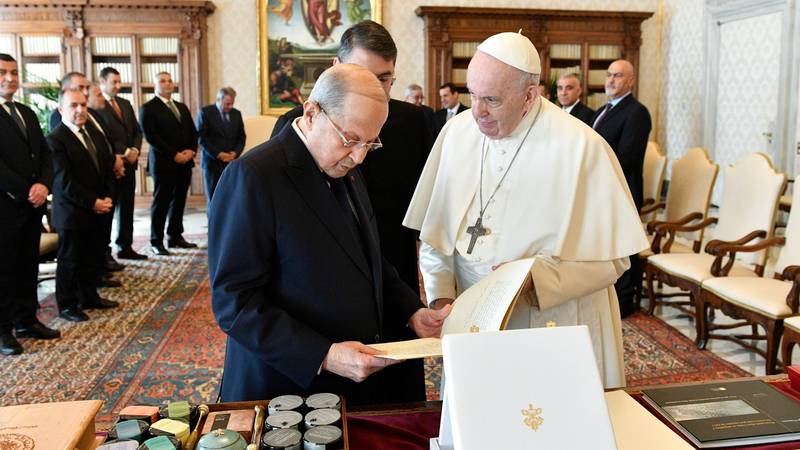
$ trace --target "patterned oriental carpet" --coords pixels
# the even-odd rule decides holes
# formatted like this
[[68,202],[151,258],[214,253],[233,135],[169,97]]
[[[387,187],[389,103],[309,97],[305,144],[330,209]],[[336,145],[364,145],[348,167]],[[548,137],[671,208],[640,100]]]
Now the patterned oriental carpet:
[[[112,424],[119,410],[129,404],[158,404],[177,399],[186,399],[194,403],[214,402],[217,397],[224,356],[225,337],[216,324],[210,308],[206,250],[175,251],[175,256],[154,258],[140,262],[126,261],[127,268],[118,277],[123,283],[123,288],[105,290],[101,295],[122,303],[117,309],[89,311],[91,321],[75,324],[57,318],[54,296],[45,299],[39,318],[62,331],[62,339],[53,341],[22,340],[26,352],[18,357],[0,357],[0,405],[87,399],[101,399],[104,404],[97,418],[98,429],[103,429]],[[697,350],[689,339],[657,318],[636,314],[623,322],[627,380],[630,386],[648,385],[747,376],[746,372],[710,353]],[[441,367],[434,359],[426,361],[426,381],[429,399],[437,399]]]

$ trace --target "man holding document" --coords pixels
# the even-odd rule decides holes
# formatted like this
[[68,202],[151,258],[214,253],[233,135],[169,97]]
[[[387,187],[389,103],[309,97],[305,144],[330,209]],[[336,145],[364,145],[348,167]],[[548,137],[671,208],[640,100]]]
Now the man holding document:
[[303,113],[273,138],[232,162],[224,171],[213,196],[209,227],[209,262],[213,311],[220,326],[228,335],[221,400],[229,402],[272,398],[279,395],[330,392],[344,395],[348,404],[414,401],[425,399],[422,360],[398,363],[382,357],[367,344],[438,335],[449,309],[440,311],[424,308],[419,298],[381,255],[375,218],[362,177],[357,168],[370,151],[382,147],[378,135],[388,115],[388,96],[373,73],[360,66],[342,63],[329,68],[319,78],[303,107]]
[[472,103],[471,114],[461,114],[446,124],[434,145],[403,224],[421,232],[420,265],[430,306],[436,309],[453,302],[454,298],[502,264],[526,258],[535,258],[529,268],[533,286],[518,300],[506,324],[508,329],[536,327],[588,325],[599,370],[606,388],[625,386],[620,314],[613,283],[629,266],[628,257],[649,246],[620,166],[609,146],[589,126],[574,120],[556,106],[540,99],[536,91],[541,69],[537,50],[527,38],[517,33],[501,33],[484,40],[468,66],[467,83]]

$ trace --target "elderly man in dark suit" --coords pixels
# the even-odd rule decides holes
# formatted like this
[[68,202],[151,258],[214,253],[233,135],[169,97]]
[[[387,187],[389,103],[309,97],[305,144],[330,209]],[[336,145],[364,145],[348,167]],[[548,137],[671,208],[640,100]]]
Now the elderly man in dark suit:
[[60,333],[43,325],[36,317],[38,307],[37,288],[39,245],[41,233],[41,220],[45,209],[46,199],[52,185],[52,158],[34,111],[12,99],[19,86],[19,74],[17,61],[8,54],[0,53],[0,139],[3,143],[3,150],[0,154],[0,256],[0,341],[0,353],[6,355],[16,355],[23,352],[23,348],[11,332],[16,327],[16,338],[29,337],[43,339],[59,338]]
[[63,122],[47,135],[48,144],[53,154],[55,177],[53,199],[53,223],[59,234],[58,266],[56,276],[56,296],[60,317],[75,322],[88,320],[85,309],[117,307],[117,302],[100,298],[97,290],[102,258],[107,243],[104,231],[107,225],[107,215],[113,211],[113,201],[115,185],[114,164],[115,158],[104,135],[88,118],[87,97],[79,89],[69,89],[61,93],[59,107]]
[[[360,168],[365,180],[370,199],[374,208],[379,231],[381,250],[388,261],[394,265],[403,280],[416,292],[419,288],[419,281],[415,232],[401,225],[432,144],[432,138],[427,121],[422,110],[403,101],[389,99],[389,117],[379,134],[384,147],[368,156]],[[397,49],[391,36],[383,26],[372,21],[363,21],[347,29],[342,36],[338,53],[334,63],[344,62],[364,66],[377,77],[388,96],[394,80]],[[292,120],[302,115],[303,107],[297,107],[279,118],[272,132],[273,138]]]
[[[647,108],[633,97],[632,91],[635,81],[635,70],[630,62],[623,60],[616,60],[608,67],[605,90],[610,102],[596,112],[591,125],[609,144],[617,156],[637,209],[641,209],[643,201],[643,164],[649,134],[651,130],[651,119]],[[641,269],[638,256],[630,257],[632,267],[620,277],[615,285],[623,317],[635,312],[634,301],[641,283]]]
[[145,139],[149,142],[148,170],[154,180],[154,191],[151,209],[151,250],[156,255],[170,255],[169,251],[164,247],[164,228],[169,212],[169,224],[167,230],[168,240],[167,245],[172,248],[194,248],[198,245],[186,241],[183,236],[183,215],[194,164],[194,158],[197,148],[197,132],[189,110],[185,104],[173,100],[174,83],[169,72],[159,72],[154,79],[156,96],[142,106],[140,110],[140,120]]
[[228,339],[222,395],[223,401],[253,400],[283,394],[305,395],[315,392],[333,392],[345,395],[349,404],[424,400],[422,361],[409,361],[394,365],[366,344],[438,335],[450,307],[438,311],[422,307],[419,295],[403,283],[392,266],[381,257],[375,217],[358,166],[369,152],[382,146],[378,135],[388,114],[387,95],[375,76],[362,66],[339,63],[321,74],[303,107],[303,113],[276,136],[227,166],[213,197],[209,228],[209,261],[213,311]]
[[404,92],[405,101],[418,106],[423,109],[430,128],[432,130],[436,129],[435,120],[435,113],[432,108],[424,104],[423,105],[424,97],[423,88],[417,84],[412,84],[407,86]]
[[436,111],[434,116],[435,126],[433,133],[434,138],[437,136],[447,121],[456,115],[468,109],[467,107],[459,102],[457,86],[451,81],[440,86],[439,91],[439,95],[442,105],[442,109]]
[[564,111],[577,118],[591,127],[591,121],[596,111],[583,104],[580,100],[580,96],[582,92],[581,84],[578,75],[574,73],[561,75],[557,82],[557,95],[559,103]]
[[115,207],[117,257],[125,259],[140,260],[148,257],[137,252],[132,248],[133,238],[133,220],[136,178],[139,156],[142,143],[142,134],[136,119],[132,105],[128,100],[118,95],[121,88],[121,77],[119,72],[112,67],[106,67],[101,70],[99,75],[102,94],[106,101],[106,107],[98,111],[103,120],[107,136],[113,148],[114,154],[122,156],[124,171],[123,176],[117,180],[117,201]]
[[200,111],[197,118],[197,127],[199,138],[199,143],[202,151],[201,158],[201,166],[204,172],[205,192],[208,206],[210,206],[213,193],[224,168],[232,161],[241,155],[244,148],[246,138],[241,112],[233,107],[236,96],[235,90],[230,87],[223,87],[218,92],[215,104],[205,106]]

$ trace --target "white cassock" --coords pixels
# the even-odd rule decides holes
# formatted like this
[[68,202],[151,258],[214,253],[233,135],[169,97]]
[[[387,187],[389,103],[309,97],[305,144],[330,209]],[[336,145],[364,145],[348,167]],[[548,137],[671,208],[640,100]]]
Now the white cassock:
[[[531,273],[535,289],[528,299],[518,302],[507,325],[509,329],[541,327],[551,320],[559,326],[588,325],[598,366],[606,388],[625,386],[620,313],[613,282],[629,267],[629,258],[649,246],[618,161],[608,144],[590,128],[551,103],[537,98],[531,110],[510,136],[497,140],[485,138],[470,114],[462,114],[447,122],[434,145],[403,223],[410,228],[420,230],[420,264],[428,300],[453,298],[489,273],[496,264],[536,256]],[[483,204],[489,203],[482,222],[491,232],[479,238],[471,254],[466,254],[471,237],[466,228],[475,224],[480,208],[478,183],[481,178],[482,148],[485,154],[483,165]],[[508,174],[494,197],[488,200],[507,168]],[[512,164],[517,147],[520,152]],[[532,122],[530,134],[523,139]]]

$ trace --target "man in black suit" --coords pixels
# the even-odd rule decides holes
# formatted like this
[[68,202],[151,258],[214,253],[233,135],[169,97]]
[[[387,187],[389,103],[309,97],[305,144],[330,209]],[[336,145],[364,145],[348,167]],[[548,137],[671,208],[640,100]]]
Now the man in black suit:
[[303,113],[276,136],[229,165],[223,173],[213,198],[209,226],[209,262],[213,310],[222,330],[228,334],[222,394],[223,401],[253,400],[283,394],[305,395],[315,392],[332,392],[345,395],[349,404],[413,401],[425,399],[422,366],[420,360],[395,363],[382,358],[368,344],[437,335],[450,307],[440,311],[421,307],[420,297],[401,281],[391,265],[381,257],[375,217],[358,166],[370,151],[381,147],[379,133],[388,113],[387,94],[369,69],[352,64],[336,64],[321,74],[303,107]]
[[[632,94],[632,89],[635,82],[635,70],[630,62],[623,60],[616,60],[608,68],[605,89],[609,102],[596,113],[592,121],[593,127],[609,144],[617,156],[637,209],[641,209],[643,201],[643,164],[649,134],[651,130],[651,119],[647,108],[635,99]],[[620,309],[623,317],[635,312],[634,301],[641,283],[641,269],[638,256],[630,257],[631,268],[620,277],[615,285],[620,303]]]
[[[72,89],[80,90],[90,100],[90,88],[91,84],[83,73],[79,72],[69,72],[60,79],[61,91]],[[110,247],[107,245],[103,257],[103,285],[109,287],[116,287],[120,286],[119,282],[115,281],[110,278],[110,273],[123,270],[125,267],[113,258]],[[90,101],[86,101],[89,105],[88,112],[89,116],[88,118],[104,135],[108,134],[104,121],[98,113],[98,110],[91,107]],[[49,130],[52,131],[61,124],[62,119],[61,114],[57,108],[51,112],[48,120],[49,124]],[[106,237],[107,244],[110,244],[112,224],[113,216],[107,216],[107,226],[104,230]],[[121,157],[115,161],[115,172],[121,172],[123,167]]]
[[[432,138],[423,111],[403,101],[389,99],[389,116],[380,133],[383,148],[370,154],[359,169],[364,177],[377,220],[382,253],[397,270],[401,277],[416,293],[419,289],[419,277],[416,246],[416,233],[401,225],[432,144]],[[372,21],[363,21],[347,29],[342,36],[335,64],[342,62],[356,64],[367,68],[378,78],[388,96],[393,84],[397,51],[395,44],[387,30],[383,26]],[[273,129],[273,136],[277,135],[290,121],[302,115],[303,107],[297,107],[280,117]]]
[[164,247],[164,228],[169,212],[169,224],[167,230],[168,240],[167,245],[172,248],[197,248],[196,244],[188,242],[183,238],[183,215],[192,173],[197,145],[197,132],[189,110],[185,104],[172,100],[174,85],[171,75],[167,72],[159,72],[154,79],[156,96],[142,106],[140,112],[141,129],[150,145],[148,157],[148,170],[154,180],[154,191],[151,209],[151,251],[157,255],[170,255],[169,251]]
[[580,96],[582,91],[578,75],[574,73],[561,75],[557,82],[557,94],[559,103],[564,111],[579,119],[591,127],[591,120],[596,112],[584,104],[580,100]]
[[428,121],[429,126],[431,130],[434,130],[436,126],[435,117],[435,113],[433,109],[423,103],[424,99],[424,95],[422,87],[416,84],[410,84],[405,90],[405,101],[409,103],[414,104],[422,108]]
[[12,333],[14,327],[18,338],[30,337],[42,339],[51,339],[59,337],[60,333],[43,325],[35,316],[38,308],[37,289],[39,247],[43,214],[52,182],[52,158],[34,111],[12,99],[19,86],[19,72],[16,60],[8,54],[0,53],[0,131],[0,140],[3,144],[0,154],[0,342],[0,353],[6,355],[20,355],[24,350]]
[[437,136],[447,121],[456,115],[468,109],[465,105],[461,104],[458,99],[458,93],[456,85],[451,81],[440,86],[439,91],[439,95],[443,108],[435,112],[435,128],[433,131],[435,137]]
[[117,258],[140,260],[148,257],[137,252],[132,248],[133,238],[133,218],[137,167],[142,141],[142,134],[136,119],[132,105],[128,100],[118,95],[121,87],[121,77],[118,71],[111,67],[104,67],[100,73],[100,84],[103,96],[106,102],[106,107],[98,111],[103,119],[108,138],[116,155],[120,155],[123,161],[124,172],[122,177],[117,180],[117,199],[115,207],[116,229],[117,234],[115,242],[118,248]]
[[223,87],[218,92],[215,104],[205,106],[200,110],[197,120],[197,127],[199,138],[199,143],[202,151],[201,158],[201,164],[204,174],[205,190],[207,202],[207,209],[211,204],[212,196],[224,168],[232,161],[240,156],[244,148],[246,138],[241,112],[233,107],[236,96],[235,90],[230,87]]
[[97,290],[99,277],[102,270],[102,256],[107,245],[104,231],[107,226],[107,215],[112,212],[115,181],[113,169],[115,159],[104,135],[88,118],[87,98],[78,88],[62,91],[59,101],[59,110],[62,117],[62,123],[47,135],[47,141],[53,155],[55,173],[52,211],[53,223],[59,234],[58,265],[56,275],[56,296],[60,317],[75,322],[88,320],[85,309],[117,307],[119,303],[99,297]]

